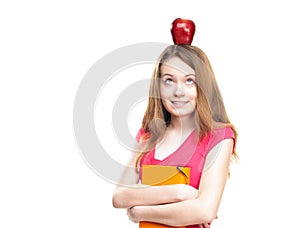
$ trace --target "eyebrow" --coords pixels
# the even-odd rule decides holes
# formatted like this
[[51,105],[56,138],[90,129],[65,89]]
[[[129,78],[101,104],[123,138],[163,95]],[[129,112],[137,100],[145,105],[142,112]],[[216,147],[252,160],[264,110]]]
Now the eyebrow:
[[[174,75],[167,73],[164,74],[160,76],[162,77],[167,76],[174,77]],[[196,76],[192,73],[190,74],[185,75],[185,77],[191,76],[195,77]]]

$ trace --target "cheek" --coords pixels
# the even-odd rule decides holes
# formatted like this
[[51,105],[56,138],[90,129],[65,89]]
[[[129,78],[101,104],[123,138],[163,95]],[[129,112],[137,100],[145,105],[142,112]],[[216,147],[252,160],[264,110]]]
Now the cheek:
[[160,88],[160,93],[161,99],[168,99],[171,95],[172,93],[168,90],[170,89],[164,88]]
[[168,110],[168,106],[169,107],[167,102],[165,101],[167,100],[162,99],[162,103],[164,108]]
[[196,102],[197,96],[197,91],[195,87],[194,89],[192,89],[188,90],[188,91],[187,95],[190,101],[192,102]]

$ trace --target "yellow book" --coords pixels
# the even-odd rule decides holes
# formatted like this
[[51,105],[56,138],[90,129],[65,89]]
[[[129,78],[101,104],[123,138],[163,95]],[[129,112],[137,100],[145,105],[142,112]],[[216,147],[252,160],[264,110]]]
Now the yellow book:
[[[143,165],[142,168],[142,184],[156,186],[162,185],[179,184],[189,184],[190,182],[190,167],[170,166],[148,165]],[[171,226],[156,223],[146,222],[140,222],[139,224],[139,228],[170,228]],[[184,227],[177,227],[180,228],[186,228]]]

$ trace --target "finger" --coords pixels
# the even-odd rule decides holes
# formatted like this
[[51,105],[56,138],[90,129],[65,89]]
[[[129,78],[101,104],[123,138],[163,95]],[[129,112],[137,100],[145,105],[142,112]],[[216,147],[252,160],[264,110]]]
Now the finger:
[[127,211],[127,215],[129,219],[129,220],[133,221],[133,218],[132,217],[130,208],[128,208]]

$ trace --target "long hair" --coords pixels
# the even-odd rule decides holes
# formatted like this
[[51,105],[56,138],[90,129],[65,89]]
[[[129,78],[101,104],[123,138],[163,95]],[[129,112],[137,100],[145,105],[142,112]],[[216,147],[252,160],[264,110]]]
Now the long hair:
[[[152,76],[150,85],[148,103],[142,122],[142,127],[148,134],[144,134],[140,140],[142,151],[137,161],[137,167],[138,167],[141,159],[144,154],[153,148],[154,145],[162,138],[171,119],[171,115],[165,108],[162,102],[160,92],[160,84],[161,71],[160,73],[161,66],[171,58],[176,57],[180,59],[192,68],[195,72],[197,95],[195,111],[195,129],[198,137],[203,138],[210,132],[217,128],[225,125],[230,126],[234,133],[235,137],[235,144],[236,146],[237,132],[234,126],[230,121],[227,115],[223,100],[211,65],[205,53],[199,48],[195,46],[185,45],[169,45],[162,53],[158,59]],[[233,158],[238,159],[235,146],[233,149]]]

